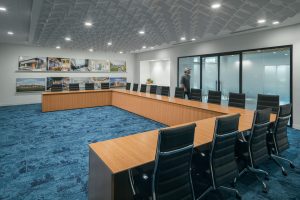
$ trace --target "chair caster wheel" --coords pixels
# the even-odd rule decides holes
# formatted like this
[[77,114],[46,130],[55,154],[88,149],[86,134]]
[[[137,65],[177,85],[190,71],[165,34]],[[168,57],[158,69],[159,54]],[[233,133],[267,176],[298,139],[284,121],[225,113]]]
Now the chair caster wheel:
[[238,193],[236,193],[236,199],[241,200],[242,200],[242,196]]
[[269,189],[267,186],[265,188],[264,186],[262,192],[264,193],[268,193]]
[[290,168],[294,169],[295,167],[296,166],[292,163],[290,163]]
[[286,171],[284,170],[283,169],[282,173],[285,177],[286,176],[288,175]]

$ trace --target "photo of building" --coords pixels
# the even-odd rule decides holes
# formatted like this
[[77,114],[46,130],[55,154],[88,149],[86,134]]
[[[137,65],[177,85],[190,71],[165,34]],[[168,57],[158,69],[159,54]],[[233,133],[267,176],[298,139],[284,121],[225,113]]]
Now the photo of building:
[[46,57],[36,57],[24,56],[20,56],[19,58],[19,62],[18,71],[46,71],[47,69],[47,62]]
[[71,70],[70,59],[68,58],[60,58],[52,57],[48,57],[48,71],[69,71]]
[[89,72],[88,63],[88,59],[79,59],[71,58],[71,70],[77,72]]
[[19,93],[36,92],[40,92],[45,91],[45,79],[43,78],[17,78],[16,81],[16,92]]
[[63,90],[68,90],[69,82],[70,82],[70,78],[68,77],[47,77],[47,90],[51,90],[52,85],[55,84],[62,84],[63,86]]
[[111,61],[110,64],[110,72],[126,72],[126,61]]
[[127,79],[124,77],[111,77],[110,80],[110,87],[113,88],[122,88],[126,87],[126,85]]
[[110,68],[109,67],[109,61],[107,60],[98,60],[90,59],[88,62],[88,70],[91,72],[109,72]]

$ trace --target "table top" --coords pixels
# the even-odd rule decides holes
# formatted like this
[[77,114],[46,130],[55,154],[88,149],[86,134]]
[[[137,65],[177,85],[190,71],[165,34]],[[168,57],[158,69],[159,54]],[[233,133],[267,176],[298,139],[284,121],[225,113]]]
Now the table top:
[[[89,145],[90,149],[94,151],[99,158],[106,164],[113,174],[120,172],[154,161],[156,151],[158,134],[158,130],[153,130],[145,132],[123,137],[113,139],[95,143]],[[218,112],[224,114],[224,116],[239,113],[241,114],[239,126],[239,131],[245,131],[251,129],[254,111],[221,105],[211,104],[200,102],[162,96],[145,93],[121,90],[112,90],[112,92],[117,92],[135,96],[172,103]],[[216,116],[211,118],[197,121],[195,121],[196,125],[194,141],[194,146],[197,147],[211,143],[214,131]],[[275,121],[276,115],[272,114],[271,117],[271,121]],[[185,124],[180,124],[172,127],[180,126]]]
[[64,94],[68,94],[83,93],[88,93],[103,92],[110,92],[113,90],[111,89],[97,89],[95,90],[85,90],[69,91],[60,91],[54,92],[48,91],[42,92],[42,95],[51,95]]

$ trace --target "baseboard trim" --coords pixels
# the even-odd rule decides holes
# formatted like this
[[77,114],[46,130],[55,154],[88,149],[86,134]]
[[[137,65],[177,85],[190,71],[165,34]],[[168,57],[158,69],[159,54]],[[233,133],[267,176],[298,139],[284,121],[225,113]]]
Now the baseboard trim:
[[296,129],[300,130],[300,125],[297,124],[293,124],[293,128]]
[[29,105],[36,104],[41,104],[41,102],[31,102],[33,103],[29,103],[15,104],[0,104],[0,107],[13,106]]

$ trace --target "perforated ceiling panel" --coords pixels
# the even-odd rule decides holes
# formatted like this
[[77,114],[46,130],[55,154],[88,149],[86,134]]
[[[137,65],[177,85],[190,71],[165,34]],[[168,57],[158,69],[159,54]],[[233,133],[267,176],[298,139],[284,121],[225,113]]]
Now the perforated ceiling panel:
[[[31,30],[29,38],[29,42],[39,46],[45,46],[54,47],[59,44],[62,48],[81,49],[87,49],[92,48],[95,50],[131,52],[142,48],[142,46],[155,46],[168,45],[174,43],[179,42],[181,37],[185,36],[187,40],[194,38],[201,40],[227,35],[233,32],[254,28],[258,26],[265,26],[269,28],[273,27],[272,21],[277,20],[283,25],[288,19],[299,15],[300,11],[300,0],[227,0],[219,1],[222,5],[220,9],[215,10],[211,9],[211,4],[217,2],[206,0],[43,0],[40,6],[33,6],[31,22]],[[257,20],[261,18],[265,18],[268,21],[262,25],[258,25]],[[90,20],[94,25],[91,27],[85,27],[83,23]],[[71,37],[72,41],[67,43],[64,39],[67,36]],[[145,30],[145,35],[138,35],[139,30]],[[113,44],[111,47],[106,45],[110,40]],[[300,23],[299,16],[294,23]],[[37,0],[32,3],[36,4]]]

